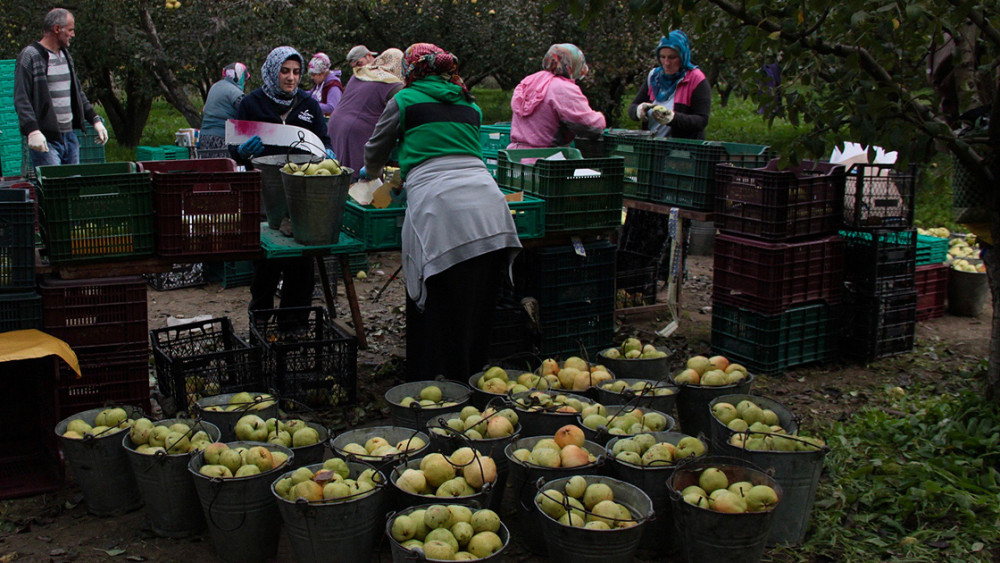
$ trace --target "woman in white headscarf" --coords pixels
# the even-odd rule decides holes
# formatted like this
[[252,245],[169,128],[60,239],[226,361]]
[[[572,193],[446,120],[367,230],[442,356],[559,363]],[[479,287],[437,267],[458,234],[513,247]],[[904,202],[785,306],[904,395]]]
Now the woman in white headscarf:
[[211,87],[206,98],[199,137],[198,148],[208,150],[218,150],[225,149],[225,125],[227,120],[236,117],[238,105],[244,96],[245,85],[250,75],[248,68],[243,63],[235,62],[224,67],[222,78]]

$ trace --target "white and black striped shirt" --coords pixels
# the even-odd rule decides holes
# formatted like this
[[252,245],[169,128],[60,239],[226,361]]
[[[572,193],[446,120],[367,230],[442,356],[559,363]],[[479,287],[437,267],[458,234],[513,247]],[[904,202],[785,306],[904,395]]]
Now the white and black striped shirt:
[[65,133],[72,131],[71,83],[71,78],[67,59],[61,52],[57,53],[49,51],[48,69],[46,75],[54,111],[56,115],[60,132]]

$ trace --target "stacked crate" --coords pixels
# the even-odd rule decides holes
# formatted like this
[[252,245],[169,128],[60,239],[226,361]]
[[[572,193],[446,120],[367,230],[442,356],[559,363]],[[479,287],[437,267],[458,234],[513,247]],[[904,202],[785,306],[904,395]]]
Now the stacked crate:
[[17,176],[22,174],[22,137],[19,130],[19,120],[13,103],[14,83],[14,74],[17,60],[0,60],[0,176]]
[[946,306],[949,267],[947,263],[949,246],[949,239],[922,234],[918,234],[916,246],[916,262],[915,285],[918,294],[917,307],[917,320],[922,321],[940,317],[944,315]]
[[830,361],[836,354],[839,305],[842,300],[844,242],[836,233],[842,222],[844,179],[844,167],[820,162],[803,162],[800,166],[780,171],[774,159],[766,167],[752,169],[720,164],[715,171],[717,192],[716,225],[720,231],[715,240],[712,342],[713,351],[760,374],[778,374],[791,367],[812,362]]
[[498,123],[491,125],[482,125],[480,128],[480,139],[483,159],[490,173],[496,178],[498,167],[498,151],[505,150],[510,143],[510,137],[511,125],[508,121],[507,123]]
[[34,249],[35,219],[34,202],[30,199],[30,190],[19,188],[15,182],[12,187],[0,188],[0,332],[16,330],[41,328],[42,310],[41,298],[35,291],[35,253]]
[[844,356],[864,362],[908,351],[913,349],[918,300],[916,286],[917,233],[912,225],[914,206],[915,173],[912,168],[906,172],[894,171],[891,165],[872,164],[855,164],[848,170],[845,197],[844,229],[840,232],[846,243],[845,278],[845,303],[841,329]]

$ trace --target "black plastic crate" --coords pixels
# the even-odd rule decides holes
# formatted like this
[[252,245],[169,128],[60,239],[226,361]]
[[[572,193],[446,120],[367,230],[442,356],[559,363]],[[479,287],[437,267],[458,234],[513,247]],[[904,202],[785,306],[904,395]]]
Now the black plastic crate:
[[164,291],[205,285],[204,267],[202,263],[193,263],[189,264],[175,264],[172,268],[170,272],[164,272],[149,274],[144,274],[144,278],[149,286],[158,291]]
[[649,256],[641,253],[618,249],[617,253],[615,281],[615,304],[617,309],[654,304],[656,300],[657,284],[657,275],[660,261],[658,256]]
[[487,356],[490,364],[498,364],[504,359],[521,356],[532,352],[533,348],[527,313],[519,303],[512,299],[499,304],[494,311],[490,333],[490,344]]
[[906,228],[912,226],[914,217],[916,166],[911,166],[906,172],[895,170],[893,164],[854,164],[848,172],[845,184],[844,225],[851,229],[878,228]]
[[21,292],[35,288],[35,252],[34,235],[35,215],[34,204],[31,200],[29,191],[25,189],[9,188],[0,190],[0,291],[10,291]]
[[913,229],[899,231],[880,229],[870,231],[841,231],[840,235],[845,240],[844,280],[867,291],[880,293],[914,289],[915,285],[917,232]]
[[160,390],[166,397],[172,397],[178,410],[184,410],[201,397],[245,391],[260,391],[264,389],[265,381],[261,367],[260,348],[250,345],[236,334],[229,318],[217,318],[199,322],[194,322],[150,331],[154,363]]
[[521,253],[515,263],[515,285],[521,295],[529,295],[537,298],[543,314],[551,310],[570,310],[602,304],[611,305],[614,297],[616,247],[606,239],[582,244],[585,256],[579,255],[573,245],[567,244],[528,249]]
[[[357,394],[357,342],[355,338],[344,333],[326,317],[325,309],[321,307],[305,307],[250,311],[250,344],[261,347],[265,377],[281,399],[290,399],[314,409],[327,408],[355,402]],[[304,318],[306,322],[296,322]]]
[[687,139],[654,139],[653,148],[652,169],[649,199],[654,202],[695,210],[713,211],[717,192],[716,164],[723,163],[742,168],[755,168],[765,166],[774,153],[767,146],[725,142]]
[[0,333],[13,330],[42,329],[42,301],[41,296],[33,292],[26,292],[0,295]]
[[613,344],[614,332],[614,310],[611,304],[599,304],[586,309],[567,313],[556,311],[542,312],[541,320],[540,349],[544,357],[565,358],[569,356],[579,356],[586,359],[595,358],[598,352]]
[[721,231],[767,240],[788,240],[829,235],[841,228],[843,220],[845,170],[843,166],[822,162],[802,161],[799,166],[780,170],[776,158],[762,168],[748,169],[722,164],[716,166],[716,186],[717,192],[715,222]]
[[207,262],[204,266],[205,277],[210,281],[217,282],[224,288],[232,288],[250,285],[253,277],[253,261],[248,260],[244,261]]
[[876,294],[848,289],[845,294],[841,328],[841,351],[844,356],[865,362],[888,356],[911,351],[914,345],[918,296],[916,290],[884,294]]

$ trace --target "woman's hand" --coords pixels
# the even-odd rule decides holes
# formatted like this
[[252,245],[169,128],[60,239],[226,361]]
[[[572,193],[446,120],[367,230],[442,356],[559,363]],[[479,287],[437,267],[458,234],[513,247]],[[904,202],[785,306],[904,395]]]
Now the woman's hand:
[[643,103],[638,106],[637,111],[637,116],[640,121],[647,121],[647,111],[655,105],[651,103]]
[[237,149],[237,153],[243,158],[248,160],[260,155],[264,150],[264,146],[260,137],[255,135],[242,144]]
[[667,125],[671,123],[675,115],[673,110],[660,106],[652,110],[651,115],[657,122],[663,125]]

